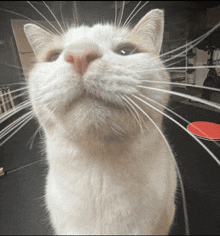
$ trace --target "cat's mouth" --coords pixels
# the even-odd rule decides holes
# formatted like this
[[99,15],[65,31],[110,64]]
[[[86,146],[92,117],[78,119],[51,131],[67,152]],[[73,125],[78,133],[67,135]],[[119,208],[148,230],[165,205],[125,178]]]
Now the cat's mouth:
[[90,92],[84,91],[79,98],[75,102],[76,105],[76,102],[83,102],[87,103],[89,101],[91,103],[93,102],[102,106],[103,106],[114,109],[119,109],[124,108],[122,104],[117,103],[115,100],[107,99],[104,98],[98,94],[88,93]]
[[86,103],[89,101],[90,103],[93,102],[97,104],[111,108],[118,109],[124,108],[124,106],[122,100],[119,95],[111,93],[108,93],[108,95],[106,96],[107,93],[105,93],[101,94],[90,90],[88,90],[85,88],[83,88],[79,94],[75,97],[74,98],[71,103],[71,106],[75,106],[79,103]]

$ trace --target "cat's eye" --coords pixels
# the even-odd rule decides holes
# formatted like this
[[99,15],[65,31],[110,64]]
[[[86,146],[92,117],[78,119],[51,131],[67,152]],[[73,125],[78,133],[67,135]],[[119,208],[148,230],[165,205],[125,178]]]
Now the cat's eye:
[[49,62],[53,62],[54,61],[59,57],[60,53],[56,52],[51,55],[50,56],[47,61]]
[[131,45],[127,46],[119,47],[121,48],[117,50],[116,53],[120,55],[126,56],[129,55],[136,53],[138,53],[138,51],[136,47],[134,46],[129,46]]

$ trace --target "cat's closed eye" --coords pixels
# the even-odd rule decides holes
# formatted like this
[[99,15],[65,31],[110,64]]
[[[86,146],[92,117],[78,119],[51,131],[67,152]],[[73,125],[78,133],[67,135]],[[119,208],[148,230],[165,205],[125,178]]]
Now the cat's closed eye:
[[137,48],[135,46],[127,45],[128,46],[123,46],[116,50],[116,53],[123,56],[131,55],[139,52]]
[[54,61],[59,57],[60,53],[59,52],[55,52],[53,53],[48,57],[47,62],[53,62]]

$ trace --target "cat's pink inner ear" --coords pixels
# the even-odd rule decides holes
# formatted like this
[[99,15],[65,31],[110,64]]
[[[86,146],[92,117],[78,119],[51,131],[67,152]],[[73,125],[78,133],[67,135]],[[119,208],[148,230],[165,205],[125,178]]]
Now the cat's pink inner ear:
[[138,23],[134,28],[132,31],[132,38],[133,38],[139,42],[136,43],[143,44],[140,46],[144,47],[148,50],[149,50],[155,54],[159,55],[161,48],[163,39],[164,27],[164,15],[163,10],[155,9],[146,14]]
[[46,46],[47,44],[51,43],[53,37],[50,33],[38,26],[33,24],[26,24],[24,27],[24,31],[29,43],[33,50],[37,58],[38,58]]

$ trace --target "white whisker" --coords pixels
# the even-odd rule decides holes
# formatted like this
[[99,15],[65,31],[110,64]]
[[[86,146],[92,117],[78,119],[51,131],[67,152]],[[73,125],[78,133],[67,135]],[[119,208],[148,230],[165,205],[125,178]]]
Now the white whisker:
[[[13,101],[9,100],[4,103],[7,104],[12,104],[12,107],[9,109],[12,110],[16,109],[17,106],[14,105],[14,101],[15,99],[23,96],[28,94],[28,92],[26,91],[16,96],[11,96],[12,100]],[[0,119],[1,121],[2,114],[0,115]],[[5,115],[5,112],[4,113]]]
[[0,85],[4,87],[11,86],[25,85],[26,87],[27,83],[25,82],[15,82],[13,83]]
[[123,107],[125,112],[127,112],[127,111],[126,107],[128,106],[125,107],[126,104],[122,101],[124,100],[123,97],[120,95],[121,96],[117,95],[116,95],[120,101]]
[[[174,56],[163,61],[163,63],[165,63],[179,57],[179,56],[184,55],[191,49],[192,49],[201,42],[207,37],[217,28],[220,26],[220,21],[219,24],[218,24],[209,31],[203,35],[196,39],[178,48],[168,52],[158,56],[160,57],[160,58],[166,55],[168,55],[174,52],[174,51],[178,51],[183,48],[185,49],[181,52],[175,55]],[[195,44],[194,42],[195,40]]]
[[[151,102],[155,103],[159,106],[160,106],[166,110],[173,114],[188,124],[189,124],[192,122],[190,122],[186,119],[178,114],[167,107],[150,98],[141,94],[138,95],[146,99],[151,101]],[[204,135],[208,135],[205,132],[194,125],[192,124],[192,128],[193,127],[197,130],[201,132]],[[213,139],[209,139],[213,142],[218,146],[220,147],[220,145]]]
[[[211,66],[188,66],[187,69],[203,69],[216,68],[220,68],[220,66],[216,65],[217,66],[213,66],[209,65]],[[171,68],[166,68],[166,70],[175,70],[182,69],[186,69],[186,67],[173,67]]]
[[[216,29],[220,26],[220,22],[217,24],[210,30],[206,33],[194,40],[193,40],[186,44],[178,48],[165,53],[160,55],[159,57],[164,57],[162,56],[168,55],[175,52],[181,50],[179,49],[185,48],[189,46],[190,46],[187,50],[187,51],[191,49],[193,48],[207,37]],[[185,49],[183,52],[184,54],[186,51]],[[192,47],[192,45],[194,42],[195,44]]]
[[189,99],[194,100],[198,102],[202,103],[215,108],[220,109],[220,105],[219,105],[216,103],[205,100],[200,98],[185,94],[176,92],[175,91],[171,91],[157,88],[150,87],[138,85],[138,87],[151,90],[157,91],[170,94]]
[[174,70],[178,70],[193,69],[203,69],[216,68],[220,68],[220,66],[216,66],[218,65],[214,66],[194,66],[184,67],[186,66],[180,67],[173,67],[169,68],[171,67],[166,68],[168,67],[160,68],[151,68],[150,70],[150,68],[146,70],[146,69],[144,70],[140,70],[140,72],[145,71],[165,71]]
[[191,49],[192,49],[201,42],[207,37],[217,28],[220,26],[220,21],[219,24],[218,24],[209,31],[203,35],[196,39],[178,48],[163,54],[159,55],[158,57],[160,58],[166,56],[164,55],[168,55],[176,51],[178,51],[183,48],[184,48],[184,50],[177,54],[172,57],[165,60],[162,62],[165,63],[171,61],[174,59],[179,57],[180,56],[184,55]]
[[56,17],[52,11],[47,4],[43,1],[43,2],[54,18],[57,23],[61,29],[63,33],[65,33],[61,25]]
[[3,94],[7,94],[11,93],[12,94],[19,91],[26,90],[27,90],[27,87],[22,87],[24,88],[18,88],[20,89],[13,90],[9,92]]
[[34,141],[36,137],[38,132],[39,132],[42,127],[40,126],[35,132],[32,137],[31,137],[29,141],[30,145],[30,149],[32,149]]
[[60,9],[61,17],[63,25],[65,28],[66,30],[66,25],[64,19],[62,11],[62,9],[61,5],[62,7],[61,2],[60,0]]
[[[31,142],[30,145],[30,149],[32,149],[34,140],[37,134],[42,127],[40,126],[35,132],[33,136],[31,137],[29,142]],[[55,107],[48,115],[48,117],[52,117],[51,116],[54,112],[56,109]],[[42,110],[46,107],[54,101],[52,101],[47,104],[45,104],[41,110]]]
[[220,165],[220,161],[218,159],[204,144],[196,137],[182,125],[174,119],[165,113],[161,111],[144,100],[135,95],[131,95],[134,97],[145,104],[149,106],[155,110],[162,114],[175,123],[185,131],[203,147],[212,157],[217,163],[219,165]]
[[[176,61],[165,66],[168,68],[170,68],[170,67],[179,63],[182,61],[185,61],[185,58],[180,59],[176,60],[178,61],[174,60]],[[162,62],[163,62],[163,61],[162,60]]]
[[115,19],[114,24],[116,27],[117,17],[117,1],[115,1]]
[[196,88],[206,89],[218,92],[220,92],[220,89],[211,87],[196,85],[183,83],[173,82],[159,81],[143,80],[141,81],[146,82],[153,83],[164,84],[168,84],[176,86],[184,86]]
[[[143,133],[143,129],[141,124],[140,115],[139,114],[129,101],[129,100],[124,97],[123,98],[131,107],[135,112],[137,114],[135,115],[131,109],[130,109],[128,105],[127,106],[125,102],[126,107],[129,109],[129,110],[137,122],[140,127],[141,132]],[[142,121],[144,124],[143,120]]]
[[9,66],[14,68],[21,69],[23,68],[18,66],[17,66],[5,63],[0,63],[1,64]]
[[79,25],[79,22],[77,8],[76,1],[73,2],[74,6],[74,10],[75,14],[73,12],[74,20],[75,20],[77,25]]
[[126,24],[124,27],[126,27],[137,14],[149,1],[148,1],[144,3],[138,10],[130,19]]
[[[122,136],[122,134],[111,126],[110,127],[117,135]],[[125,132],[124,131],[124,133],[125,133]]]
[[117,25],[120,26],[121,24],[121,23],[123,16],[124,11],[125,1],[123,1],[122,6],[122,8],[120,14],[119,21]]
[[21,124],[19,123],[22,123],[24,119],[25,119],[31,115],[33,116],[33,111],[31,111],[23,115],[19,118],[17,119],[9,125],[4,128],[4,129],[0,131],[0,139],[1,139],[9,133],[15,128]]
[[31,106],[31,102],[23,101],[25,102],[23,102],[14,108],[9,110],[9,111],[0,116],[0,123],[1,123],[13,115],[17,113],[22,110]]
[[174,161],[178,177],[180,182],[180,186],[182,195],[183,207],[184,214],[185,226],[186,234],[189,235],[190,235],[189,224],[187,209],[187,207],[185,193],[184,187],[182,179],[179,168],[178,166],[175,158],[168,142],[165,136],[157,125],[147,113],[142,109],[131,99],[127,96],[125,97],[130,100],[144,115],[148,118],[158,131],[163,139],[164,139],[166,146],[167,146],[170,153]]
[[[28,91],[25,91],[21,93],[20,94],[15,96],[13,94],[13,99],[15,99],[19,97],[21,97],[25,95],[28,95]],[[9,102],[10,102],[10,101],[9,100]]]
[[140,0],[138,3],[132,11],[128,17],[125,21],[122,27],[124,27],[129,19],[132,15],[133,13],[140,4],[141,2]]
[[38,21],[33,20],[30,18],[25,16],[25,15],[18,13],[8,10],[4,9],[0,9],[0,10],[11,13],[15,15],[17,15],[29,20],[32,22],[33,22],[37,25],[44,29],[48,32],[52,34],[55,34],[53,32],[49,30],[45,27],[37,22]]
[[33,115],[31,116],[27,119],[26,118],[24,122],[21,126],[20,124],[20,127],[19,127],[8,137],[1,143],[0,142],[0,146],[1,146],[5,143],[15,134],[24,126],[31,120],[33,119],[31,118],[35,117]]
[[51,25],[54,30],[55,28],[55,30],[60,36],[61,34],[56,28],[43,14],[34,6],[32,5],[34,4],[31,4],[28,0],[27,3],[32,6],[46,21],[47,22]]
[[[27,164],[18,168],[11,170],[6,172],[7,175],[22,169],[32,165],[34,165],[41,162],[45,161],[46,160],[40,160],[33,162],[29,164]],[[45,196],[41,197],[41,198],[45,198],[43,197]],[[26,124],[25,122],[24,126]],[[27,122],[28,124],[28,121]]]

